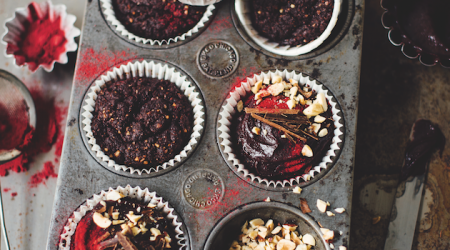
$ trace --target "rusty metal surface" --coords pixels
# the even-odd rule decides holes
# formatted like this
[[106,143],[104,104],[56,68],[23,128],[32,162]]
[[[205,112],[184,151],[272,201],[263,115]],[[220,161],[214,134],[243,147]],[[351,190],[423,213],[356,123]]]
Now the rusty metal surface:
[[[381,24],[382,9],[379,0],[368,0],[366,3],[364,37],[362,60],[356,158],[352,216],[351,246],[355,249],[383,249],[387,232],[390,213],[410,128],[415,121],[420,118],[428,119],[438,124],[447,139],[447,143],[441,158],[436,152],[431,159],[420,216],[412,249],[434,249],[441,250],[450,249],[450,148],[447,144],[450,137],[450,71],[439,66],[427,67],[423,65],[416,59],[407,59],[398,48],[394,46],[388,41],[387,32]],[[381,216],[381,221],[373,226],[371,218]]]
[[[310,215],[324,226],[339,233],[334,245],[349,245],[351,205],[353,186],[353,168],[355,148],[361,50],[364,1],[356,0],[349,5],[349,27],[343,31],[342,38],[327,51],[306,60],[288,60],[270,57],[253,48],[243,40],[234,26],[231,15],[233,1],[224,1],[216,5],[217,13],[207,28],[191,41],[178,46],[155,50],[130,43],[113,32],[103,18],[97,1],[88,1],[70,103],[67,127],[48,239],[47,249],[56,249],[60,234],[67,219],[80,204],[92,195],[110,187],[129,184],[135,186],[147,187],[166,199],[176,210],[187,227],[190,243],[189,249],[202,249],[207,236],[218,220],[238,206],[249,202],[260,201],[268,197],[276,201],[298,206],[300,197],[307,198],[313,211]],[[334,166],[318,181],[304,188],[301,195],[288,191],[271,191],[255,187],[237,177],[227,165],[220,154],[215,135],[217,115],[223,101],[232,87],[246,76],[269,69],[288,69],[303,72],[319,80],[332,91],[343,110],[346,132],[342,153]],[[159,176],[143,179],[115,174],[103,168],[89,152],[82,140],[79,118],[79,112],[84,95],[93,81],[105,71],[125,60],[158,58],[175,65],[191,77],[201,90],[206,104],[206,122],[204,134],[198,147],[189,159],[176,169]],[[211,41],[222,40],[233,45],[241,56],[237,70],[228,77],[220,79],[211,79],[200,72],[196,63],[197,54],[202,47]],[[223,192],[211,207],[199,207],[197,203],[191,204],[186,198],[186,179],[198,170],[202,171],[213,170],[212,178],[218,178],[223,185]],[[318,198],[329,201],[333,208],[344,207],[347,211],[334,217],[329,217],[315,209],[315,203]],[[87,63],[94,65],[99,72],[93,75],[86,74],[87,69],[83,66]],[[107,53],[120,56],[105,57]]]

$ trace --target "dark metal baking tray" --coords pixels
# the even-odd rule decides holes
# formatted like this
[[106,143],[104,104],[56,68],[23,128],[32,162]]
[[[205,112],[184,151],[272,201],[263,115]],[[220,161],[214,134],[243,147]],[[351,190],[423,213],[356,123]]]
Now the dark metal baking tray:
[[[112,187],[129,185],[147,188],[167,200],[180,216],[188,231],[189,249],[203,249],[206,239],[217,222],[239,206],[266,198],[298,207],[300,197],[307,199],[313,211],[308,215],[325,227],[337,231],[334,246],[344,245],[348,246],[350,233],[351,204],[353,187],[353,169],[355,150],[357,111],[359,86],[363,12],[364,0],[345,0],[339,22],[332,35],[322,46],[312,52],[302,56],[291,58],[275,56],[253,46],[246,35],[239,31],[239,25],[233,13],[234,1],[224,1],[216,5],[216,13],[207,27],[194,38],[177,46],[169,46],[159,49],[138,45],[115,33],[102,14],[99,1],[88,1],[76,67],[62,157],[48,239],[47,249],[57,249],[60,235],[68,218],[79,205],[94,194]],[[318,80],[331,90],[342,109],[345,122],[345,136],[341,154],[329,171],[324,174],[316,181],[305,187],[300,195],[288,190],[269,190],[251,185],[240,178],[230,169],[221,155],[216,139],[216,119],[222,104],[230,90],[239,80],[252,74],[271,69],[287,69],[305,73]],[[205,101],[206,118],[203,136],[197,148],[183,164],[161,175],[144,178],[135,178],[128,175],[111,172],[101,165],[85,145],[79,120],[82,101],[91,84],[95,79],[120,61],[109,61],[95,62],[95,58],[81,57],[87,50],[102,51],[108,50],[114,52],[126,51],[131,56],[120,60],[148,58],[160,59],[176,66],[188,75],[199,87]],[[235,47],[240,59],[238,67],[229,77],[212,78],[201,73],[196,63],[198,51],[211,41],[224,41]],[[217,203],[211,206],[192,205],[187,201],[184,187],[189,181],[189,177],[198,173],[219,178],[223,190]],[[332,208],[344,207],[346,212],[329,217],[319,212],[315,206],[317,199],[329,201]],[[82,60],[88,60],[99,65],[99,72],[95,76],[83,78]]]

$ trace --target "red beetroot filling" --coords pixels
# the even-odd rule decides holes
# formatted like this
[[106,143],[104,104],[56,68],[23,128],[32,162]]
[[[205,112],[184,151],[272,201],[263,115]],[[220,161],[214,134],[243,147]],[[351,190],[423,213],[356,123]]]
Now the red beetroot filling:
[[32,71],[36,70],[41,65],[51,65],[52,62],[59,59],[60,55],[66,51],[65,46],[67,42],[64,31],[61,28],[61,18],[48,13],[45,15],[42,13],[38,4],[33,1],[28,7],[30,15],[24,23],[25,30],[21,36],[21,40],[17,44],[7,43],[7,54],[14,54],[16,61],[19,66],[23,65],[27,63]]
[[[294,138],[295,143],[286,138],[280,137],[286,133],[281,131],[253,118],[248,114],[242,111],[236,119],[232,135],[236,135],[235,141],[238,157],[243,160],[244,164],[250,171],[263,178],[278,179],[283,179],[298,176],[308,172],[314,165],[320,162],[329,146],[334,135],[334,126],[331,119],[327,119],[321,126],[325,126],[331,122],[328,134],[318,140],[305,136],[307,140],[306,144],[310,146],[314,153],[314,157],[304,157],[301,152],[305,143],[299,139]],[[253,94],[244,99],[244,106],[251,108],[280,109],[287,109],[289,108],[285,102],[290,98],[283,95],[265,97],[257,106]],[[328,111],[320,115],[327,118],[332,118],[331,108],[329,104]],[[261,135],[257,135],[252,132],[253,127],[257,127],[261,129]],[[309,106],[297,105],[295,109],[302,110]],[[262,131],[267,130],[266,136]],[[312,117],[309,121],[313,121]]]
[[[124,220],[131,211],[136,215],[145,215],[139,220],[138,224],[142,221],[146,222],[145,226],[148,230],[145,232],[141,232],[136,235],[124,234],[129,238],[131,242],[137,249],[148,250],[162,250],[168,249],[175,250],[179,249],[176,242],[175,233],[169,222],[159,210],[148,208],[146,204],[141,203],[129,197],[125,197],[118,201],[106,200],[106,211],[101,213],[107,213],[112,206],[113,211],[119,212],[118,220]],[[117,237],[117,233],[122,231],[122,223],[116,225],[112,224],[106,229],[97,226],[93,219],[94,212],[99,212],[99,209],[103,207],[101,204],[97,204],[94,209],[90,211],[78,222],[76,230],[71,239],[70,250],[107,250],[122,249],[119,243],[115,243],[105,247],[105,242]],[[151,241],[152,232],[149,228],[155,228],[160,230],[161,234]],[[171,242],[167,244],[161,244],[161,239],[167,235],[171,238]],[[141,228],[137,224],[135,228]]]

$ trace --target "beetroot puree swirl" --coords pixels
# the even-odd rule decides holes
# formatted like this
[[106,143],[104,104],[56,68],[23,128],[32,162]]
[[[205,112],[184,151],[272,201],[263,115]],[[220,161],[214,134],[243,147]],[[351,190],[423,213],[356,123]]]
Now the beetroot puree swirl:
[[[308,172],[313,166],[321,161],[330,144],[334,134],[334,125],[331,119],[327,119],[321,126],[325,126],[329,125],[328,134],[318,140],[313,139],[307,136],[303,136],[307,139],[306,144],[310,146],[314,154],[314,157],[304,157],[301,152],[305,143],[299,139],[293,138],[295,142],[281,136],[285,133],[267,124],[253,118],[248,114],[242,112],[233,121],[232,134],[238,156],[243,162],[247,169],[260,177],[278,180],[298,176]],[[249,108],[284,109],[288,109],[286,102],[290,98],[283,95],[265,97],[260,104],[257,105],[253,94],[244,99],[244,106]],[[320,115],[327,118],[332,118],[331,107],[328,103],[328,110]],[[257,135],[252,132],[253,127],[257,127],[261,129],[261,134]],[[303,111],[308,105],[299,105],[295,108]],[[267,133],[263,133],[264,129]]]
[[7,54],[14,54],[16,61],[19,66],[23,65],[27,63],[31,71],[35,71],[40,65],[51,65],[54,60],[58,60],[61,54],[63,54],[66,50],[65,45],[67,42],[64,31],[61,28],[61,16],[54,17],[56,16],[49,10],[47,14],[43,14],[38,3],[32,2],[28,7],[29,11],[29,15],[26,21],[23,23],[24,27],[24,31],[21,35],[21,39],[17,44],[9,43],[7,45]]

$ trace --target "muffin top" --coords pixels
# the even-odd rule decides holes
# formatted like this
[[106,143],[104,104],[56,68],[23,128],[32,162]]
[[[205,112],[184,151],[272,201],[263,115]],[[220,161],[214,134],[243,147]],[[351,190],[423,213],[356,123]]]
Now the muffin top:
[[308,172],[314,165],[319,163],[328,149],[334,134],[334,122],[332,118],[331,106],[326,100],[322,92],[318,94],[307,87],[298,85],[292,78],[290,83],[277,79],[281,82],[270,85],[263,85],[258,81],[252,89],[255,94],[248,95],[242,102],[243,108],[234,119],[232,128],[235,136],[234,141],[238,156],[250,171],[261,177],[276,180],[281,180],[301,175]]
[[284,45],[296,46],[306,44],[318,38],[324,32],[330,21],[333,12],[334,4],[334,0],[251,0],[251,18],[253,27],[263,36],[268,38],[272,41]]
[[71,241],[71,250],[80,249],[92,250],[97,249],[142,249],[151,250],[178,249],[174,231],[169,222],[161,212],[156,209],[156,205],[142,203],[113,190],[107,197],[107,201],[101,201],[79,221],[76,230]]
[[150,39],[159,40],[164,40],[175,37],[187,32],[195,26],[199,22],[206,10],[206,6],[192,6],[184,4],[176,0],[112,0],[113,6],[117,19],[132,33],[138,36]]
[[102,151],[117,163],[141,169],[146,169],[163,163],[171,159],[181,151],[187,143],[190,137],[193,125],[193,109],[188,99],[175,84],[169,81],[150,78],[131,78],[107,84],[99,91],[95,104],[91,126],[97,144],[101,147]]

